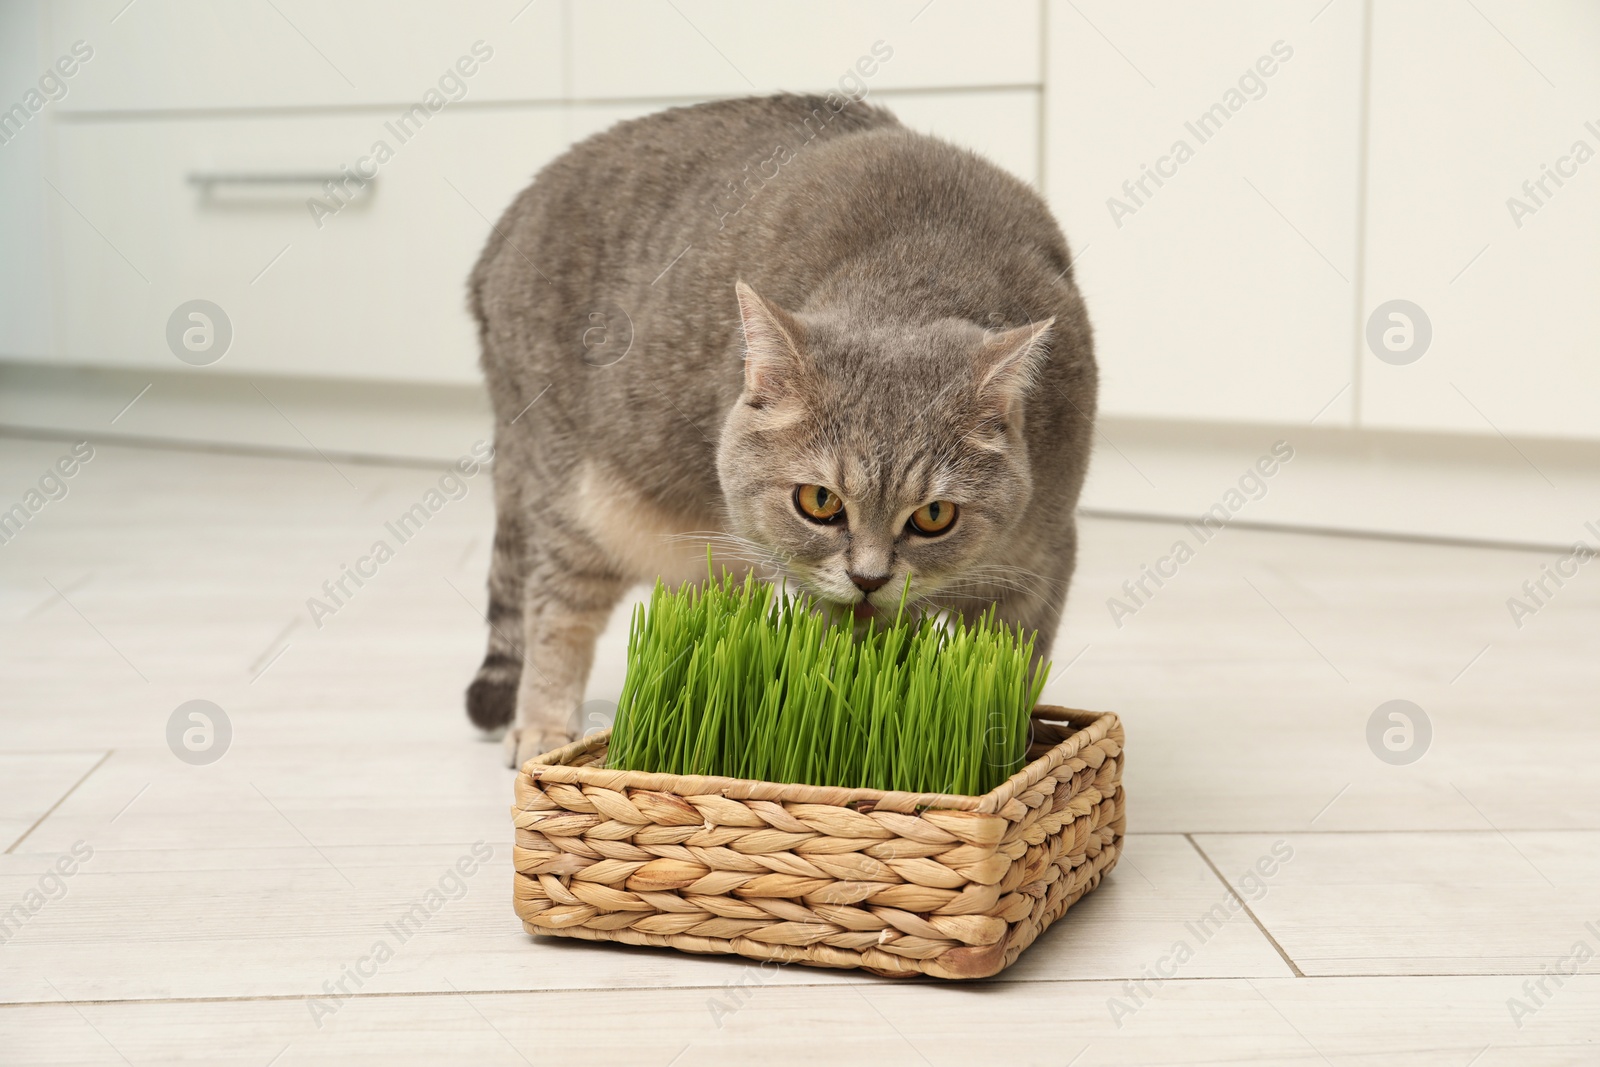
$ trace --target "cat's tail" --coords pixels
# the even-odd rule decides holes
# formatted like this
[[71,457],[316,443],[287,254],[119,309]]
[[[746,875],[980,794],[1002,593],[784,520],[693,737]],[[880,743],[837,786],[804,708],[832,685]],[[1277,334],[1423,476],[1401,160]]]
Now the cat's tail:
[[498,652],[491,648],[466,692],[466,708],[469,719],[480,729],[486,732],[495,732],[509,725],[514,717],[521,670],[520,660],[515,656]]
[[523,665],[521,596],[521,546],[517,529],[502,518],[497,527],[488,583],[489,599],[487,615],[489,631],[486,655],[466,693],[466,708],[469,719],[483,731],[494,732],[508,726],[515,716],[517,696]]

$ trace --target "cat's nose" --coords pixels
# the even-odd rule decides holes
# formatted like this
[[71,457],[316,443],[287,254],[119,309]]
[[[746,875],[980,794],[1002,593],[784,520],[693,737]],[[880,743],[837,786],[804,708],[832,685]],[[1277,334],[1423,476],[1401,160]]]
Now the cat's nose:
[[889,575],[875,576],[867,576],[850,572],[848,576],[854,585],[865,593],[871,593],[883,587],[889,580]]

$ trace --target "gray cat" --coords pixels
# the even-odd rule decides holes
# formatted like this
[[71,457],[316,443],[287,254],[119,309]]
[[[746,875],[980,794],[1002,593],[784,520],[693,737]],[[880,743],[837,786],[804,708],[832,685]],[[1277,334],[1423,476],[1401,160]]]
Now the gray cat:
[[678,108],[612,127],[550,163],[504,213],[471,276],[470,291],[497,421],[495,475],[497,522],[489,579],[489,651],[466,695],[469,718],[486,731],[504,727],[511,766],[569,740],[600,632],[621,595],[636,582],[703,578],[708,541],[723,564],[752,567],[863,617],[896,607],[908,575],[912,602],[972,615],[997,602],[1002,619],[1034,629],[1042,656],[1052,643],[1076,557],[1074,512],[1089,454],[1097,381],[1089,323],[1073,277],[1067,244],[1042,200],[1021,182],[970,152],[907,130],[887,111],[848,98],[781,95]]

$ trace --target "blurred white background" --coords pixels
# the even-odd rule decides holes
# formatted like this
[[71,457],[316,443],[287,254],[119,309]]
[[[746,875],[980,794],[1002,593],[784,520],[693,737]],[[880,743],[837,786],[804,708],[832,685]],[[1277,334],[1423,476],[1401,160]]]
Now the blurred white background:
[[[979,150],[1044,192],[1072,242],[1098,336],[1105,416],[1085,507],[1112,514],[1192,515],[1204,509],[1263,447],[1281,436],[1297,447],[1296,491],[1269,494],[1244,521],[1554,544],[1569,542],[1595,517],[1600,451],[1600,161],[1600,6],[1585,0],[1317,0],[1212,4],[917,0],[743,4],[710,0],[491,0],[401,9],[372,0],[212,4],[192,0],[8,0],[0,15],[0,424],[13,428],[414,458],[452,458],[487,425],[463,281],[491,223],[538,169],[574,141],[623,118],[690,101],[774,90],[855,89],[914,125]],[[224,359],[191,368],[168,348],[168,318],[195,298],[220,306],[233,328]],[[307,209],[326,178],[358,165],[381,139],[394,150],[369,186],[333,214]],[[392,125],[432,90],[439,107],[402,144]],[[891,55],[867,77],[856,66],[875,46]],[[1367,339],[1371,332],[1402,347],[1378,354]]]

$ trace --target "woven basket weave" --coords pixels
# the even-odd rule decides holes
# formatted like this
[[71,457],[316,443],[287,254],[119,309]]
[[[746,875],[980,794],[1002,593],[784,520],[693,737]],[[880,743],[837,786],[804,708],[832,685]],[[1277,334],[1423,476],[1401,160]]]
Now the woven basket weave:
[[868,971],[889,976],[924,974],[953,979],[988,977],[1008,967],[1033,940],[1116,864],[1123,836],[1122,728],[1116,716],[1041,706],[1034,711],[1030,763],[1000,786],[981,797],[838,788],[603,769],[608,730],[530,760],[517,775],[514,907],[528,932]]

